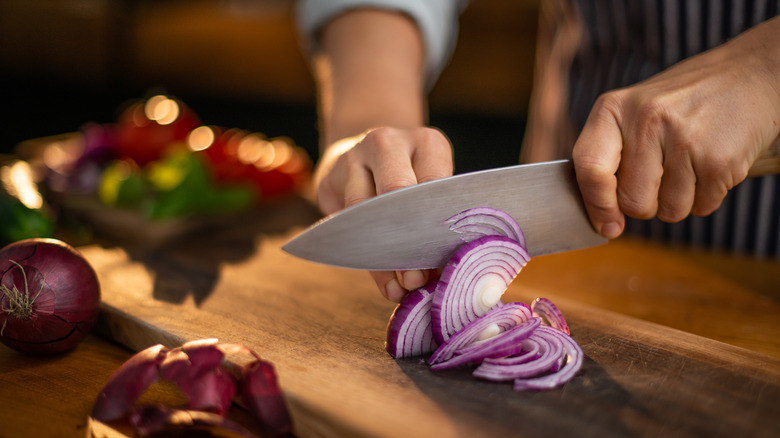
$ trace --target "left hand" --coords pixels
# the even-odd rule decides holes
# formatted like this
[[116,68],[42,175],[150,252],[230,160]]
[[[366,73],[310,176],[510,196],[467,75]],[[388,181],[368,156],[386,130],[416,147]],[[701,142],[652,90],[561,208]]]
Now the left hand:
[[[403,128],[379,127],[352,138],[343,139],[327,149],[319,163],[315,178],[318,205],[325,215],[362,202],[372,197],[415,184],[451,176],[453,171],[452,148],[446,136],[435,128],[427,127]],[[407,271],[374,271],[370,272],[382,295],[390,301],[397,302],[409,291],[424,286],[433,273],[428,270],[411,270]]]
[[597,101],[573,150],[573,158],[578,182],[592,223],[597,232],[610,239],[621,235],[625,225],[624,215],[645,219],[655,217],[668,222],[677,222],[690,214],[708,215],[718,208],[729,190],[746,178],[750,166],[780,133],[780,45],[776,44],[780,29],[780,16],[760,25],[719,47],[686,60],[639,84],[604,94]]

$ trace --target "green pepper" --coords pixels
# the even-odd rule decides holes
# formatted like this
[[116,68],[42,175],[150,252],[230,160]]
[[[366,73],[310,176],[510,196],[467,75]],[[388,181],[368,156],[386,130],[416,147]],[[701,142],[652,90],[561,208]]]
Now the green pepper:
[[2,190],[0,190],[0,246],[4,246],[10,243],[29,238],[44,237],[52,237],[54,229],[54,223],[43,211],[27,207],[18,199]]
[[140,204],[146,193],[146,187],[143,176],[138,167],[128,161],[117,160],[109,164],[103,171],[98,190],[98,196],[101,202],[107,205],[122,207],[134,207]]
[[247,186],[217,187],[212,181],[207,168],[198,156],[190,153],[179,153],[151,163],[147,171],[147,178],[154,190],[154,195],[148,202],[146,211],[148,218],[156,220],[167,219],[207,213],[218,213],[239,211],[247,207],[253,202],[254,194],[253,190]]

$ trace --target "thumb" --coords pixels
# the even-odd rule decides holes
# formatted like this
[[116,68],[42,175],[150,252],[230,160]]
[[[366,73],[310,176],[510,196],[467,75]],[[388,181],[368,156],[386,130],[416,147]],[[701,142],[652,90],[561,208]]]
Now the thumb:
[[623,140],[620,128],[611,112],[605,110],[595,111],[591,114],[573,149],[573,159],[576,177],[590,221],[596,231],[606,238],[613,239],[621,234],[625,226],[625,218],[619,207],[617,187],[617,172],[621,156]]

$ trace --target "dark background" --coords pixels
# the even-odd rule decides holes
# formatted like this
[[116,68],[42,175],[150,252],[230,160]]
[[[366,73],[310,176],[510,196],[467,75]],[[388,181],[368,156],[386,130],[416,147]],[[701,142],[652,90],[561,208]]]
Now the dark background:
[[[11,155],[19,141],[74,131],[86,122],[112,123],[127,102],[162,91],[178,97],[195,110],[204,123],[262,132],[269,136],[285,135],[317,157],[317,137],[314,87],[293,25],[294,2],[283,0],[194,0],[85,0],[70,3],[53,0],[0,0],[0,153]],[[471,3],[462,16],[459,44],[450,64],[431,92],[430,110],[431,124],[442,129],[455,144],[456,173],[517,163],[530,91],[537,10],[535,1],[483,0]]]

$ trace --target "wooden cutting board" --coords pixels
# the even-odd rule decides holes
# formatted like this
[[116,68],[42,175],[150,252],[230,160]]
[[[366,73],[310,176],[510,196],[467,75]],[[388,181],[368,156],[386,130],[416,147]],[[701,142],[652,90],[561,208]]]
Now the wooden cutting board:
[[[474,380],[467,370],[433,373],[419,359],[393,360],[384,350],[385,327],[394,305],[381,298],[366,273],[314,264],[288,256],[279,247],[314,216],[313,211],[297,207],[271,210],[239,226],[204,231],[190,239],[156,249],[89,247],[81,249],[98,273],[104,294],[99,329],[135,351],[160,342],[172,348],[188,340],[210,337],[250,346],[275,365],[293,417],[296,435],[304,437],[386,436],[390,437],[561,436],[619,437],[624,436],[776,436],[780,428],[780,360],[698,336],[565,300],[556,300],[586,356],[582,372],[564,387],[546,392],[515,393],[510,385]],[[522,287],[522,273],[506,294],[506,299],[528,301],[549,291]]]

